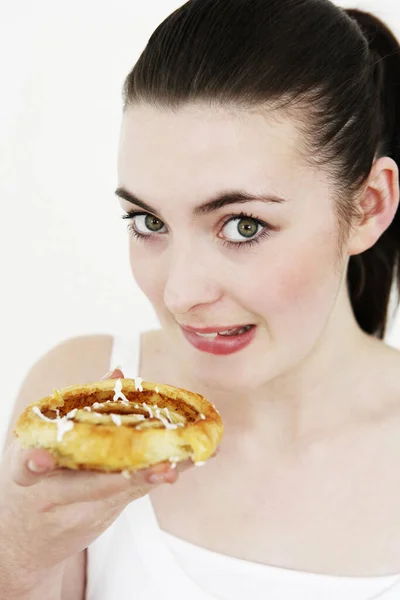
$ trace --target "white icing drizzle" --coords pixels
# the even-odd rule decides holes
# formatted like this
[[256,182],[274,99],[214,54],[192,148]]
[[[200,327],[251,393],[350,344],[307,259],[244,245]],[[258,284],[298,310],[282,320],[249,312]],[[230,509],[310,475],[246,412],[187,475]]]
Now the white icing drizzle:
[[[61,441],[65,433],[73,429],[74,425],[72,420],[78,412],[78,408],[73,409],[67,413],[64,417],[60,418],[59,413],[59,409],[56,409],[56,419],[51,419],[42,414],[38,407],[33,407],[33,412],[39,416],[42,420],[57,424],[57,441]],[[166,429],[175,429],[179,427],[184,427],[184,423],[173,423],[171,416],[167,407],[160,409],[157,404],[150,406],[145,402],[140,404],[136,403],[134,408],[144,408],[149,414],[149,418],[155,418],[162,422]],[[122,390],[122,383],[121,379],[117,379],[114,389],[114,395],[113,400],[108,400],[104,402],[95,402],[90,406],[83,407],[84,410],[90,412],[94,409],[100,408],[108,403],[120,401],[123,404],[129,406],[129,402]],[[113,423],[117,426],[122,426],[122,417],[118,414],[110,413],[110,417]],[[142,383],[143,379],[140,377],[134,377],[136,390],[143,391]],[[172,468],[176,467],[177,458],[170,459]],[[104,413],[98,413],[94,410],[92,414],[101,416]],[[135,429],[142,429],[141,425],[137,425]],[[165,412],[166,417],[161,414],[161,410]],[[145,415],[140,415],[144,421]],[[158,386],[155,389],[158,394]],[[205,419],[204,415],[199,416]]]
[[72,430],[75,424],[69,419],[68,414],[63,417],[59,418],[59,412],[56,412],[57,415],[55,419],[49,418],[42,414],[41,410],[36,406],[31,409],[35,414],[39,416],[42,420],[53,423],[57,425],[57,441],[60,442],[66,432]]
[[171,456],[173,457],[169,457],[169,459],[168,459],[171,464],[171,468],[174,469],[176,468],[179,457]]
[[34,406],[32,409],[33,412],[38,415],[41,419],[46,421],[49,422],[55,422],[55,420],[53,419],[51,419],[42,414],[40,409],[38,407]]
[[121,416],[117,414],[110,414],[111,419],[115,425],[120,426],[121,426],[122,422]]
[[113,401],[117,401],[120,399],[129,406],[129,402],[125,395],[122,392],[122,383],[120,379],[118,379],[115,385],[114,390],[115,394],[113,398]]
[[[62,441],[64,434],[74,428],[74,423],[72,420],[78,412],[78,408],[73,409],[67,413],[64,417],[60,417],[59,409],[55,409],[56,414],[56,418],[52,419],[45,416],[37,406],[32,408],[33,412],[43,420],[57,425],[57,442]],[[156,418],[161,421],[166,429],[175,429],[179,427],[184,427],[184,423],[173,423],[168,408],[159,408],[157,404],[150,407],[147,403],[143,402],[142,404],[135,404],[135,408],[143,408],[148,411],[150,418]],[[104,402],[95,402],[90,406],[83,407],[84,410],[90,412],[94,409],[99,408],[108,403],[119,401],[123,404],[129,406],[129,401],[123,393],[121,379],[117,379],[114,389],[114,395],[113,400],[108,400]],[[113,423],[117,426],[122,426],[122,421],[121,415],[112,413],[111,412],[110,416]],[[134,378],[136,390],[143,391],[142,384],[143,380],[140,376]],[[172,457],[170,460],[172,468],[176,468],[177,457]],[[123,476],[130,476],[129,471],[122,472]],[[135,429],[142,429],[141,425],[137,425]],[[94,410],[93,414],[102,415],[102,413],[98,413]],[[166,418],[160,412],[164,411]],[[155,389],[158,394],[158,386]],[[205,418],[203,414],[200,418]],[[144,421],[144,415],[141,415]]]
[[74,424],[73,421],[65,419],[65,417],[62,418],[58,420],[57,421],[57,440],[58,442],[62,441],[63,435],[74,428]]
[[150,418],[154,418],[154,416],[152,410],[147,404],[148,403],[143,402],[142,405],[149,413]]
[[159,389],[156,385],[155,388],[156,393],[159,393]]
[[204,419],[205,421],[206,417],[204,414],[200,413],[200,417],[203,421]]
[[143,390],[142,384],[143,380],[141,377],[134,377],[136,391],[137,390],[142,392]]
[[75,409],[74,409],[69,412],[68,412],[66,416],[71,419],[74,418],[78,410],[76,407]]
[[171,424],[172,422],[172,421],[169,411],[167,407],[165,407],[164,410],[168,419],[170,422]]
[[169,422],[168,421],[165,417],[161,416],[160,411],[161,410],[157,408],[156,411],[156,418],[160,420],[164,425],[166,428],[167,429],[175,429],[177,428],[177,424],[173,424]]

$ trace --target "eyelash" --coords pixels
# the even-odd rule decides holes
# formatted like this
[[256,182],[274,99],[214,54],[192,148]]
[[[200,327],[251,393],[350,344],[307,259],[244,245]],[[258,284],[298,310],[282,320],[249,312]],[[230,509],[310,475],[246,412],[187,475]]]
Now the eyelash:
[[[232,242],[228,240],[222,240],[222,242],[225,247],[238,249],[244,246],[247,248],[259,243],[270,235],[272,231],[268,224],[250,214],[246,214],[242,212],[241,213],[229,215],[229,216],[224,222],[222,228],[232,220],[250,219],[265,228],[256,237],[250,238],[246,241],[240,242]],[[133,223],[128,223],[128,230],[133,237],[142,241],[147,241],[156,234],[143,234],[136,231],[133,226]],[[143,211],[137,211],[133,210],[121,216],[122,219],[132,220],[135,216],[152,216],[151,214]]]

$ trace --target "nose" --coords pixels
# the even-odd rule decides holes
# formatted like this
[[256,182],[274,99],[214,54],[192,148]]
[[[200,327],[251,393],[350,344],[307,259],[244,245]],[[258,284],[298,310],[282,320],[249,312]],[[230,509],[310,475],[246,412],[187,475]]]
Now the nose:
[[164,291],[164,302],[169,311],[175,315],[182,315],[199,306],[215,303],[222,296],[221,271],[218,277],[218,265],[203,253],[193,247],[183,249],[182,247],[171,254]]

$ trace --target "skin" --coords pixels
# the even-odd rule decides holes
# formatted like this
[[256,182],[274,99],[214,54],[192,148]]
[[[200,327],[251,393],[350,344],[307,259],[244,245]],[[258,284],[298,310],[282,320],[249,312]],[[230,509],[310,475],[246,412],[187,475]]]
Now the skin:
[[[335,419],[344,418],[360,401],[356,396],[350,405],[344,391],[363,379],[359,376],[383,345],[362,332],[355,321],[346,289],[346,273],[349,257],[372,247],[392,221],[399,203],[398,168],[392,159],[385,157],[375,160],[368,182],[357,199],[363,218],[354,227],[340,257],[338,253],[339,228],[334,212],[332,182],[324,171],[306,166],[298,151],[300,140],[295,121],[287,117],[269,119],[264,115],[225,108],[214,109],[198,104],[189,104],[174,112],[144,105],[128,107],[123,119],[118,160],[119,184],[155,208],[152,214],[162,221],[160,233],[149,230],[143,218],[137,217],[129,224],[153,237],[144,241],[130,236],[130,261],[134,278],[155,309],[168,347],[168,378],[201,392],[216,403],[227,423],[240,423],[240,430],[256,435],[273,436],[278,424],[279,435],[288,444],[332,422],[331,405],[335,404]],[[196,350],[182,336],[178,323],[198,327],[255,323],[257,327],[256,339],[247,348],[229,356],[216,356]],[[254,194],[273,193],[288,199],[286,203],[271,205],[258,201],[224,207],[209,215],[193,216],[193,209],[217,192],[240,189]],[[266,223],[273,229],[259,244],[230,248],[223,246],[223,240],[246,240],[237,231],[237,221],[226,225],[228,218],[242,211]],[[125,212],[139,207],[121,199],[121,205]]]
[[[80,567],[75,576],[83,578],[76,582],[76,587],[66,595],[62,594],[65,562],[72,558],[76,562],[80,553],[112,523],[129,503],[145,495],[153,488],[163,483],[175,483],[182,472],[194,466],[191,460],[183,461],[174,468],[167,461],[139,471],[122,478],[120,473],[104,473],[92,471],[76,471],[56,467],[54,460],[50,454],[41,449],[23,449],[17,439],[6,448],[0,466],[0,539],[9,541],[0,545],[0,583],[3,596],[10,600],[37,600],[41,598],[83,598],[84,574]],[[106,375],[102,379],[125,377],[121,370],[116,369]]]
[[[146,380],[167,382],[204,394],[220,410],[226,431],[219,458],[201,469],[160,464],[127,481],[119,475],[69,473],[55,468],[48,454],[39,450],[24,451],[15,443],[5,453],[1,475],[4,518],[0,524],[4,539],[12,539],[0,578],[9,598],[35,598],[51,588],[59,596],[62,573],[57,564],[80,552],[112,522],[129,502],[150,492],[162,529],[215,551],[258,562],[311,571],[347,575],[382,575],[400,571],[400,521],[398,514],[400,487],[392,474],[398,470],[400,413],[399,353],[363,333],[354,320],[345,284],[349,257],[373,246],[392,221],[399,203],[398,167],[388,156],[375,161],[366,184],[357,199],[362,215],[338,255],[339,230],[334,211],[332,183],[324,171],[305,165],[299,153],[300,140],[295,121],[285,116],[273,120],[259,114],[192,104],[173,112],[142,105],[129,107],[123,118],[118,162],[119,184],[153,206],[152,214],[166,225],[147,242],[129,237],[132,275],[155,309],[162,328],[144,335],[140,374]],[[196,351],[181,334],[178,323],[197,327],[257,324],[256,338],[246,349],[229,356],[216,356]],[[223,191],[240,189],[255,194],[274,193],[287,199],[286,203],[270,205],[259,201],[222,208],[211,214],[194,217],[194,207]],[[241,239],[232,217],[241,211],[267,224],[271,230],[257,245],[229,248],[222,242]],[[34,546],[25,546],[26,526],[33,513],[40,536],[33,536]],[[162,476],[156,483],[171,482],[173,487],[150,484],[150,473]],[[125,212],[135,208],[130,202],[120,201]],[[48,561],[48,539],[52,544],[51,565]],[[320,539],[321,530],[327,543],[322,551]],[[143,231],[143,218],[134,221]],[[40,469],[33,472],[31,459]],[[123,376],[115,371],[107,376]]]
[[[145,381],[163,381],[198,392],[215,403],[223,418],[225,433],[217,459],[201,469],[193,469],[172,486],[161,486],[150,493],[161,529],[183,539],[216,552],[259,563],[315,573],[350,576],[382,576],[400,572],[400,487],[397,475],[400,458],[400,352],[361,331],[353,315],[346,288],[346,274],[349,258],[373,246],[392,221],[399,205],[399,178],[397,165],[389,156],[375,160],[366,183],[355,200],[361,216],[351,229],[344,246],[338,251],[339,230],[334,211],[332,182],[327,173],[307,166],[298,151],[302,142],[294,120],[283,114],[273,120],[256,113],[191,104],[173,112],[142,105],[129,107],[123,118],[118,162],[119,184],[152,206],[152,215],[163,221],[161,232],[146,242],[130,237],[129,248],[133,276],[157,313],[162,329],[143,333],[140,372]],[[199,327],[255,323],[258,330],[251,346],[231,356],[216,356],[195,350],[182,335],[178,323]],[[226,207],[201,218],[193,215],[194,207],[221,192],[238,189],[252,193],[273,193],[288,199],[284,204],[269,205],[259,202]],[[238,249],[225,247],[222,241],[238,239],[237,222],[226,225],[228,218],[242,211],[267,223],[274,230],[258,244]],[[147,232],[144,216],[128,223]],[[121,199],[122,210],[141,209]]]
[[[349,257],[373,246],[392,221],[399,203],[398,167],[388,156],[375,161],[367,182],[357,198],[362,216],[338,254],[339,231],[334,211],[332,183],[327,173],[305,165],[298,150],[301,144],[295,121],[283,115],[278,119],[226,108],[214,109],[196,103],[173,112],[142,105],[129,108],[123,118],[118,166],[119,184],[154,207],[152,215],[163,221],[162,229],[146,242],[130,237],[130,254],[133,276],[153,306],[162,326],[161,330],[144,334],[140,371],[144,380],[163,381],[202,393],[219,408],[226,433],[217,459],[201,469],[161,464],[137,474],[128,481],[119,475],[70,472],[56,468],[45,451],[24,451],[15,442],[6,450],[0,475],[2,505],[1,537],[12,540],[1,563],[0,580],[8,598],[33,599],[49,592],[59,598],[62,581],[62,562],[77,555],[111,523],[128,503],[150,492],[161,529],[213,550],[252,561],[307,571],[347,575],[382,575],[400,572],[400,532],[398,476],[400,412],[399,353],[360,331],[352,313],[345,285]],[[178,323],[197,327],[257,324],[256,337],[246,349],[229,356],[216,356],[196,351],[181,334]],[[210,215],[194,216],[194,208],[219,192],[237,189],[255,194],[273,193],[287,199],[285,203],[270,205],[259,201],[222,208]],[[242,239],[231,217],[242,211],[270,226],[270,235],[261,238],[259,227],[254,228],[261,243],[233,248],[223,244]],[[27,522],[33,535],[31,545],[26,545]],[[155,484],[150,482],[151,473],[161,476]],[[134,222],[143,231],[144,217]],[[122,200],[125,211],[136,207]],[[41,469],[33,472],[31,460]],[[107,377],[124,375],[116,370]],[[174,486],[156,485],[168,481]]]

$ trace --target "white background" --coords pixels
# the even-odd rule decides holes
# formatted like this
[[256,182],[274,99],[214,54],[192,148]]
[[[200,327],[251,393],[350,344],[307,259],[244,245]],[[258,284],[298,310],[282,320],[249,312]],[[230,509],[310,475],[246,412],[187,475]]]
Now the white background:
[[[5,431],[14,399],[26,372],[43,353],[63,339],[86,333],[125,333],[138,328],[152,328],[158,324],[152,309],[131,278],[127,250],[128,237],[114,191],[117,186],[117,148],[122,109],[122,84],[156,26],[169,14],[183,3],[178,1],[98,0],[2,0],[0,7],[0,189],[1,207],[0,230],[2,287],[0,344],[2,385],[0,431],[0,442]],[[337,4],[371,10],[383,19],[400,35],[400,0],[361,0]],[[400,322],[388,338],[389,343],[400,347]]]

